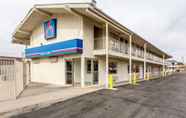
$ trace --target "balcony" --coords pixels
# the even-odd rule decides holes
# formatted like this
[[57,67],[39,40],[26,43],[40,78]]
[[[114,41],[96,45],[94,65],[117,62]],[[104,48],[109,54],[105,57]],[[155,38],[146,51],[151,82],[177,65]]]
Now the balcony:
[[[128,41],[124,40],[119,40],[115,38],[111,37],[109,37],[109,54],[115,56],[121,57],[129,59],[129,45]],[[105,37],[99,37],[94,40],[94,55],[98,56],[100,55],[104,55],[106,54],[105,43],[106,45],[105,41]],[[132,58],[135,60],[144,61],[144,50],[143,48],[136,45],[132,45]],[[146,57],[147,62],[153,63],[157,64],[155,63],[161,64],[163,63],[163,59],[149,52],[147,52]]]

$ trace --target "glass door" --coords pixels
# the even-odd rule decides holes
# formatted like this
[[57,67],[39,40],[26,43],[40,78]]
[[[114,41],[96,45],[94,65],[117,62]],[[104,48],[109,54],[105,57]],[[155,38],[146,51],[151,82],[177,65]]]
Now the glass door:
[[71,84],[69,85],[73,84],[73,62],[67,61],[66,64],[66,84]]
[[98,72],[99,74],[98,67],[98,61],[93,61],[93,68],[94,66],[93,71],[93,82],[94,86],[96,84],[98,84],[99,79]]

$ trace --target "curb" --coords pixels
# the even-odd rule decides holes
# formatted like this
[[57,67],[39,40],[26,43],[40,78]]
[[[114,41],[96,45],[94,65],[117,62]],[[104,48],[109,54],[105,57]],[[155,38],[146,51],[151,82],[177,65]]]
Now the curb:
[[62,102],[73,99],[77,97],[79,97],[93,93],[102,89],[96,89],[98,90],[91,91],[87,93],[74,96],[74,95],[66,97],[67,98],[63,98],[47,101],[48,102],[43,102],[31,105],[26,106],[21,108],[19,108],[12,110],[4,112],[1,112],[0,114],[0,118],[9,118],[13,116],[16,116],[17,115],[26,113],[39,110],[40,109],[45,108],[57,103]]

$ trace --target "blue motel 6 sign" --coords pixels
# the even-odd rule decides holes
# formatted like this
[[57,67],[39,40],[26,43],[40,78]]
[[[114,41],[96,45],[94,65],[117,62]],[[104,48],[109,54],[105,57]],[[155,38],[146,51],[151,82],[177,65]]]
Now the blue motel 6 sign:
[[44,23],[44,29],[45,39],[49,39],[56,38],[57,30],[57,19],[53,19],[49,20],[45,22]]

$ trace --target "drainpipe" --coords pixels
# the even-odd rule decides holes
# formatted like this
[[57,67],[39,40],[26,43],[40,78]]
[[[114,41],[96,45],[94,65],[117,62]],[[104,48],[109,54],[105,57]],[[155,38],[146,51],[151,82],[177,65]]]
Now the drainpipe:
[[132,84],[132,33],[129,37],[129,83]]
[[105,73],[106,71],[105,75],[106,73],[105,87],[107,90],[109,87],[108,83],[109,71],[109,25],[110,24],[106,23],[106,69]]

